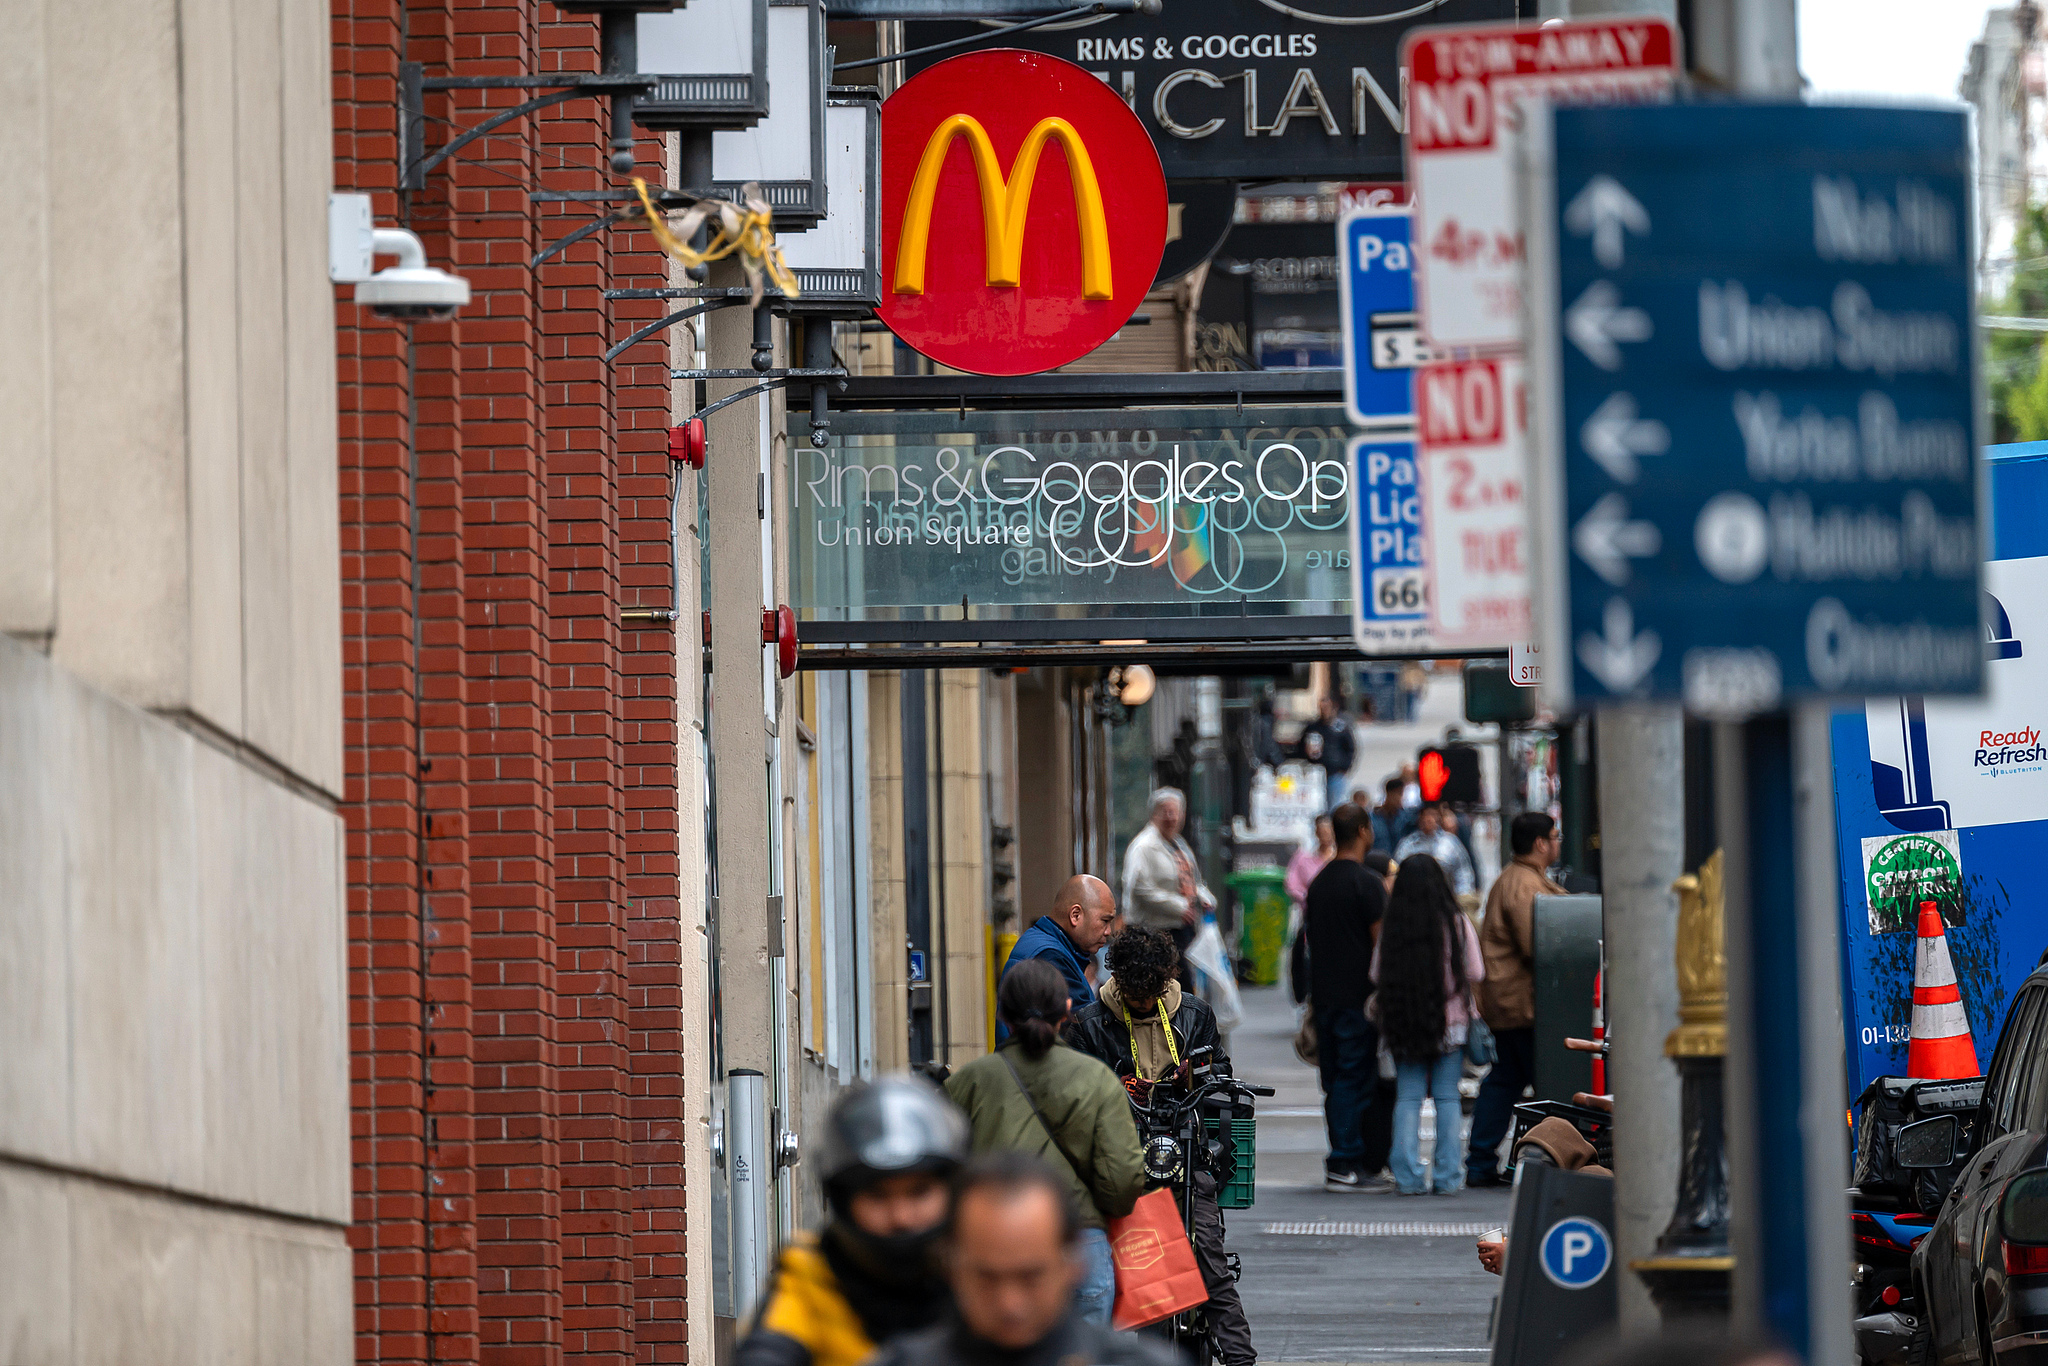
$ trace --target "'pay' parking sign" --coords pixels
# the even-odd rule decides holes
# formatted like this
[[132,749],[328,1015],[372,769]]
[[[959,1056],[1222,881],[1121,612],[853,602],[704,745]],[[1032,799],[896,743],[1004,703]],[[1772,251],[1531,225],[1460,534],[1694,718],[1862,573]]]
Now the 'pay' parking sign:
[[1415,312],[1409,215],[1406,207],[1382,207],[1351,209],[1337,225],[1346,406],[1351,422],[1366,427],[1407,426],[1414,421],[1411,371],[1434,357],[1418,331]]

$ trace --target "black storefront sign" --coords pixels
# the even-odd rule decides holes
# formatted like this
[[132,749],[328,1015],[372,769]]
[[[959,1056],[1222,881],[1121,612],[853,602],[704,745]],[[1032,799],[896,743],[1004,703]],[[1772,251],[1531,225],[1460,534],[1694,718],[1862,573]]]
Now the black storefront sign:
[[[1515,0],[1168,0],[1160,14],[1106,15],[1017,33],[990,43],[1043,52],[1077,62],[1119,90],[1151,131],[1168,178],[1291,179],[1400,179],[1404,99],[1398,55],[1404,33],[1421,25],[1502,21],[1517,17]],[[918,22],[906,24],[906,46],[913,48],[987,32],[994,25],[971,22]],[[909,62],[914,72],[942,57]]]

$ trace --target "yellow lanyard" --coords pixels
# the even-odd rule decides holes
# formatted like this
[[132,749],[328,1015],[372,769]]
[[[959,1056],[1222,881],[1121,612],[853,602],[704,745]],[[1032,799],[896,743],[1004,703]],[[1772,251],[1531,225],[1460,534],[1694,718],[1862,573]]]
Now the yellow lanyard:
[[[1164,1009],[1163,997],[1155,1004],[1169,1054],[1176,1072],[1181,1062],[1168,1016]],[[1127,1009],[1122,1012],[1130,1036],[1133,1069],[1140,1081],[1157,1080],[1143,1076],[1134,1024]]]

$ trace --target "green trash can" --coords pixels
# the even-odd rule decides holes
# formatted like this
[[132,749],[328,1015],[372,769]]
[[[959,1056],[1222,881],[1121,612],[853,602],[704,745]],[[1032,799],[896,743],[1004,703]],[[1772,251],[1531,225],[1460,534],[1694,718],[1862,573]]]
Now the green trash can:
[[1281,981],[1282,961],[1286,948],[1291,906],[1285,887],[1285,871],[1276,867],[1256,867],[1236,871],[1227,878],[1239,906],[1239,954],[1244,980],[1253,985],[1272,985]]

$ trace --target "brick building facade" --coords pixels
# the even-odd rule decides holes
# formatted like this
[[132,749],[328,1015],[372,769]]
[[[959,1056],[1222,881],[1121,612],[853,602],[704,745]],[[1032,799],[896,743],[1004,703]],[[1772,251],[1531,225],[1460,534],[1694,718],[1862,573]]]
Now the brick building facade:
[[[671,1362],[685,1359],[675,646],[666,623],[622,623],[622,609],[671,607],[668,348],[650,343],[607,365],[602,352],[661,305],[605,299],[605,290],[667,284],[665,261],[644,232],[602,231],[536,268],[534,256],[591,217],[591,204],[533,201],[530,191],[608,191],[606,105],[580,98],[509,124],[434,170],[423,193],[398,192],[398,66],[411,59],[430,75],[512,75],[597,70],[597,25],[539,0],[333,0],[335,188],[373,193],[377,221],[419,232],[431,260],[470,279],[475,300],[454,322],[405,325],[374,318],[338,291],[341,522],[357,1356],[359,1362]],[[432,149],[527,91],[428,92],[426,145]],[[646,137],[638,153],[657,181],[664,149]]]

